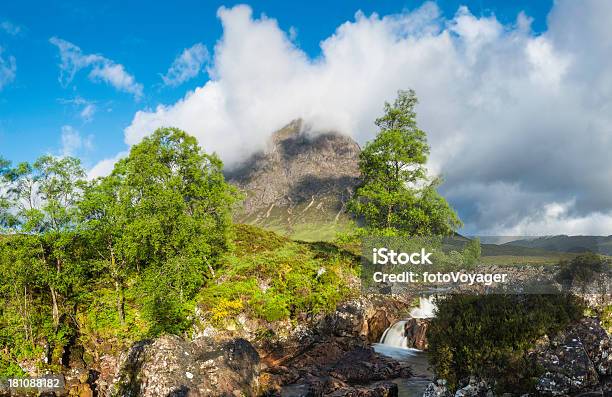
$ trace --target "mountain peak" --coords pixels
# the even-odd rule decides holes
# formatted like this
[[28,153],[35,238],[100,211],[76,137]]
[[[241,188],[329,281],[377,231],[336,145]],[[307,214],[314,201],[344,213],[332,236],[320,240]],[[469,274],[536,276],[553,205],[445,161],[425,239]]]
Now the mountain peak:
[[[303,121],[298,119],[294,121],[272,134],[266,150],[255,154],[226,174],[228,180],[246,193],[243,212],[239,217],[238,221],[255,224],[300,237],[299,230],[312,227],[320,229],[323,224],[328,229],[347,221],[347,217],[344,213],[344,206],[358,182],[359,175],[358,160],[360,149],[358,144],[350,137],[333,132],[319,132],[305,129]],[[313,239],[324,239],[319,236],[307,236]]]

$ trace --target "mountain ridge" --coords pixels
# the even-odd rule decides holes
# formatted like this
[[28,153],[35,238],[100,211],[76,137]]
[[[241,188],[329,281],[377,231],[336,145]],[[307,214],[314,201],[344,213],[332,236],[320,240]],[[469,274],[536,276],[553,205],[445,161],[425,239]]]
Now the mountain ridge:
[[265,150],[256,153],[226,172],[226,179],[246,194],[242,210],[236,217],[236,221],[255,225],[270,229],[295,238],[309,240],[328,240],[334,237],[337,232],[346,228],[350,222],[350,218],[345,211],[345,205],[359,182],[358,158],[361,148],[352,138],[334,131],[312,131],[299,119],[293,121],[271,135]]

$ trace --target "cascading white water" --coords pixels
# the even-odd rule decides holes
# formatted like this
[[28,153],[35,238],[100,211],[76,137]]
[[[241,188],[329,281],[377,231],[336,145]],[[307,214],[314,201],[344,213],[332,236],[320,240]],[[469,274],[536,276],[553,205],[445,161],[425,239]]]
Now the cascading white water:
[[408,339],[405,328],[408,321],[402,320],[395,323],[390,327],[386,329],[381,338],[379,343],[373,344],[373,348],[377,352],[400,361],[410,362],[419,373],[426,373],[428,365],[425,353],[418,349],[408,347]]
[[436,304],[435,303],[435,296],[431,295],[432,296],[421,296],[419,299],[419,307],[411,310],[410,315],[413,318],[417,318],[421,319],[426,318],[431,318],[435,317]]
[[[427,354],[420,350],[408,347],[408,338],[406,335],[406,325],[409,321],[401,320],[386,329],[379,342],[372,345],[376,352],[410,364],[414,372],[414,376],[410,378],[400,379],[394,380],[398,386],[398,396],[405,397],[421,397],[427,386],[433,380],[433,374],[430,369]],[[411,318],[433,318],[436,310],[435,299],[433,296],[421,296],[418,308],[414,308],[410,313]]]
[[407,338],[405,334],[405,327],[406,321],[398,321],[390,327],[386,329],[381,338],[380,343],[386,345],[396,347],[404,348],[408,348],[407,342]]

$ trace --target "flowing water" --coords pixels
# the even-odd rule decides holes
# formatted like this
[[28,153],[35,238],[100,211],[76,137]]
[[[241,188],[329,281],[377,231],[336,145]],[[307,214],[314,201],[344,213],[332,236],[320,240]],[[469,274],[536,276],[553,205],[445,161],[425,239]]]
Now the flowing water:
[[[398,397],[422,397],[424,391],[433,378],[433,374],[429,368],[428,356],[425,352],[408,346],[408,339],[405,335],[405,326],[407,322],[403,320],[395,323],[384,332],[379,343],[372,344],[372,347],[376,352],[410,364],[413,370],[414,375],[409,378],[400,378],[392,380],[398,385]],[[411,318],[430,318],[434,317],[435,309],[435,297],[420,297],[420,303],[419,307],[413,309],[410,313]],[[301,396],[306,393],[307,385],[286,385],[281,392],[283,397]]]
[[435,303],[436,297],[433,295],[429,296],[421,296],[419,299],[419,307],[415,308],[411,310],[410,315],[413,318],[423,319],[424,318],[431,318],[435,317],[436,304]]
[[[398,397],[422,397],[424,391],[429,383],[433,378],[433,374],[429,368],[429,364],[427,354],[420,350],[408,347],[408,339],[405,335],[405,327],[406,321],[398,321],[386,330],[383,334],[379,343],[373,344],[374,350],[379,353],[393,358],[397,360],[410,363],[413,369],[414,376],[410,378],[404,378],[393,380],[398,386]],[[436,308],[433,297],[421,297],[419,307],[412,310],[410,314],[412,318],[432,318]]]

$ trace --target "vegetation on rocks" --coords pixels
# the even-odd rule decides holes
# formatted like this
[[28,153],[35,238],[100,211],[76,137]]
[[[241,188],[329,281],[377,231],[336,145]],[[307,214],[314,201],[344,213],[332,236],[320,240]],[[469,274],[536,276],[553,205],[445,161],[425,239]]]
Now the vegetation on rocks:
[[197,305],[211,323],[220,327],[240,313],[267,321],[295,319],[329,311],[353,293],[359,269],[357,255],[332,244],[297,242],[253,226],[232,224],[232,214],[241,195],[224,180],[221,162],[216,155],[204,153],[194,138],[177,129],[160,129],[132,148],[128,157],[119,161],[110,175],[88,182],[78,159],[46,156],[32,164],[25,163],[14,166],[3,160],[0,165],[0,297],[0,376],[24,374],[23,363],[31,363],[40,369],[58,372],[67,364],[69,347],[77,345],[83,347],[88,365],[105,353],[115,353],[138,340],[163,334],[183,334],[192,327]]
[[238,197],[236,190],[224,181],[221,162],[216,155],[206,154],[192,137],[177,129],[161,129],[132,148],[128,157],[119,161],[110,176],[87,182],[79,160],[70,157],[60,158],[45,156],[32,164],[23,163],[13,167],[3,160],[0,191],[3,195],[1,213],[3,236],[0,240],[0,293],[3,302],[0,306],[0,376],[16,372],[15,363],[29,361],[53,370],[66,363],[66,346],[80,342],[92,355],[108,349],[118,349],[136,339],[166,333],[181,333],[190,326],[197,293],[219,266],[221,256],[231,247],[231,214]]
[[537,363],[527,354],[541,336],[557,332],[582,315],[583,311],[582,305],[575,298],[565,295],[486,295],[482,296],[452,295],[439,302],[437,316],[432,320],[428,336],[431,359],[436,375],[447,380],[451,389],[455,389],[461,381],[473,375],[485,380],[496,381],[497,392],[533,392],[536,380],[540,370]]
[[237,225],[235,243],[236,249],[223,257],[222,266],[206,288],[201,291],[198,299],[207,316],[214,324],[219,325],[231,320],[240,313],[272,322],[287,319],[296,319],[298,315],[310,315],[332,311],[340,301],[347,298],[355,290],[350,288],[357,276],[359,260],[357,256],[332,244],[297,242],[283,238],[272,232],[265,231],[253,226]]

